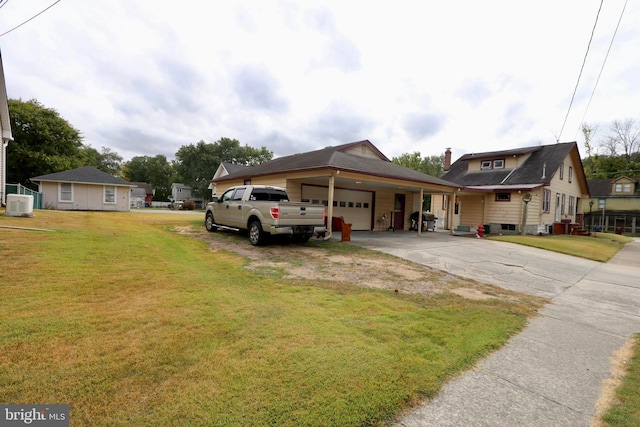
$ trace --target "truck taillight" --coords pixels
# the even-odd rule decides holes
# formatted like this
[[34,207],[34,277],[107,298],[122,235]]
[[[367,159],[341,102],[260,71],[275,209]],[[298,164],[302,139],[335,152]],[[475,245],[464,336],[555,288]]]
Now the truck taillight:
[[279,207],[271,207],[270,209],[270,213],[273,219],[279,219],[280,217],[280,211]]

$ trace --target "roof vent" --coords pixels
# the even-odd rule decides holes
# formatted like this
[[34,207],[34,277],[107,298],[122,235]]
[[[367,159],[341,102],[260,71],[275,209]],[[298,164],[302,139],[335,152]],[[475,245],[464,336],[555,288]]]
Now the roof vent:
[[541,178],[544,179],[546,179],[546,163],[547,162],[543,163],[542,176]]

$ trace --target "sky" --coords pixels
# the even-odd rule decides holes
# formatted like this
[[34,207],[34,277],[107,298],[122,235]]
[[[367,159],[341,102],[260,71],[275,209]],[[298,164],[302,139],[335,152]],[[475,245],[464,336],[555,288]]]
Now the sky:
[[[577,140],[584,156],[581,122],[599,126],[593,144],[605,136],[612,120],[640,119],[640,1],[613,0],[585,0],[458,1],[254,0],[115,0],[103,1],[71,0],[0,0],[0,38],[0,45],[9,99],[35,100],[52,109],[83,134],[83,143],[100,151],[106,147],[128,160],[135,156],[165,155],[171,161],[181,146],[230,138],[255,148],[265,147],[277,157],[368,139],[389,158],[418,151],[423,157],[442,154],[451,147],[454,160],[466,153],[493,151]],[[48,10],[18,28],[11,30],[51,6]]]

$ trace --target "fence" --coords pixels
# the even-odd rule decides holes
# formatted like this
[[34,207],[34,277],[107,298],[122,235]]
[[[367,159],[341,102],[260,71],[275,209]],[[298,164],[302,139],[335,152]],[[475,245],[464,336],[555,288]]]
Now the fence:
[[6,184],[5,189],[5,194],[14,194],[33,195],[33,209],[42,209],[42,193],[40,193],[25,187],[20,184]]

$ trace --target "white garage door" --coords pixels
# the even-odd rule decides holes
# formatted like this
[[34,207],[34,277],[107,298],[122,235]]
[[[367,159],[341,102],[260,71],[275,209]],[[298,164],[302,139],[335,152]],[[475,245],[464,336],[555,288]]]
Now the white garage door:
[[[368,191],[361,191],[342,189],[335,189],[334,194],[334,199],[333,216],[340,217],[344,217],[346,223],[352,223],[352,230],[370,230],[373,206],[373,193]],[[328,188],[315,186],[303,185],[302,190],[302,200],[317,203],[322,203],[327,204],[328,196]]]

